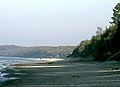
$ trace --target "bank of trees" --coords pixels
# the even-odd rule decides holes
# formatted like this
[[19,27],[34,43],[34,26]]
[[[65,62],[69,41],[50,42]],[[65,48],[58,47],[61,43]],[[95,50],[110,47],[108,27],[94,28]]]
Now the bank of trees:
[[103,31],[104,30],[100,27],[98,27],[98,30],[94,36],[92,36],[91,40],[86,40],[81,42],[81,44],[76,47],[71,55],[68,56],[71,57],[82,57],[86,58],[84,57],[91,58],[93,60],[105,61],[108,60],[120,60],[120,3],[118,3],[113,10],[113,16],[112,18],[111,16],[112,22],[109,23],[112,24]]

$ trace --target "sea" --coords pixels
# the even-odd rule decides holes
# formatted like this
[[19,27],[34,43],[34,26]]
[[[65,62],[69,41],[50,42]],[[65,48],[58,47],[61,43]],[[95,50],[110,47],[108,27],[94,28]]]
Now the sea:
[[5,76],[9,75],[9,73],[5,73],[5,71],[11,64],[15,64],[20,63],[28,62],[39,59],[40,58],[31,58],[17,57],[0,57],[0,85],[4,82],[8,81],[9,80],[13,80],[18,78],[13,77],[9,77],[9,78]]

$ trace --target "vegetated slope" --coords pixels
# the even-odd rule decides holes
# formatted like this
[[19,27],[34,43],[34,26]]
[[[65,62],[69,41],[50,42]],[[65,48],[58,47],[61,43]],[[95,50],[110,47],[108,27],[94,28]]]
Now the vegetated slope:
[[12,45],[3,45],[1,46],[0,47],[0,56],[5,56],[20,57],[41,57],[39,58],[44,57],[65,57],[71,53],[72,53],[72,52],[75,47],[73,46],[55,46],[57,47],[51,46],[41,46],[27,47],[23,47]]
[[89,40],[85,40],[80,43],[81,44],[77,46],[74,50],[72,54],[67,57],[82,57],[87,58],[93,60],[103,61],[110,60],[120,60],[120,3],[118,3],[113,10],[113,15],[112,20],[114,21],[110,22],[112,24],[103,31],[101,27],[98,27],[98,30],[94,36]]

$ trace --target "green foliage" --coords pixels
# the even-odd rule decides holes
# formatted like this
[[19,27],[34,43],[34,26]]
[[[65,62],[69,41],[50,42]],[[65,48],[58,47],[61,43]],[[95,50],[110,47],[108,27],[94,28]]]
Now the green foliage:
[[82,55],[80,54],[84,54],[81,52],[85,52],[83,51],[87,48],[86,47],[90,42],[90,40],[85,40],[81,42],[80,45],[77,46],[74,50],[72,54],[67,57],[77,57]]
[[113,17],[110,19],[114,20],[110,23],[113,24],[117,27],[118,25],[119,20],[120,22],[120,3],[118,3],[113,10]]
[[93,57],[94,60],[104,61],[109,60],[120,60],[120,4],[119,2],[113,10],[113,15],[112,20],[114,21],[110,23],[113,24],[107,28],[103,31],[104,30],[100,27],[98,27],[98,30],[94,36],[92,36],[91,40],[82,41],[80,45],[76,47],[76,48],[71,55],[73,56],[71,57],[89,57],[89,56]]

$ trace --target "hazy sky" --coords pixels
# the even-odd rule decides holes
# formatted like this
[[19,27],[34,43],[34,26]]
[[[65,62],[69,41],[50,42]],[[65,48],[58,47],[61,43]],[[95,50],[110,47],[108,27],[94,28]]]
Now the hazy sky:
[[11,44],[26,46],[41,45],[77,45],[79,44],[81,40],[88,39],[96,32],[98,26],[102,26],[103,27],[107,26],[111,16],[112,16],[112,10],[119,1],[120,0],[0,0],[0,45]]

